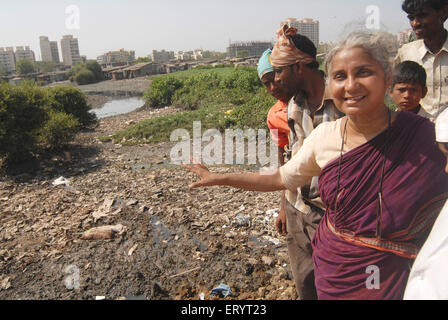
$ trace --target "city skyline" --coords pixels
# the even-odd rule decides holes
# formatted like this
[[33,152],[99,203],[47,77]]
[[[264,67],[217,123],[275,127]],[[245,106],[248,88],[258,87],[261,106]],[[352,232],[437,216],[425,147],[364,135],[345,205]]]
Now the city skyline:
[[[153,50],[184,51],[198,49],[225,52],[229,42],[248,41],[275,41],[275,33],[279,26],[280,22],[292,17],[298,19],[312,18],[319,21],[321,42],[337,41],[346,33],[359,27],[369,19],[368,7],[374,5],[378,10],[381,28],[395,34],[410,27],[405,13],[401,9],[401,0],[387,1],[342,0],[338,1],[320,0],[313,2],[296,0],[260,1],[249,0],[243,1],[193,0],[189,2],[175,0],[169,1],[145,1],[132,0],[125,2],[121,0],[71,1],[62,0],[57,2],[44,0],[37,3],[26,0],[18,2],[2,3],[0,13],[0,29],[9,31],[4,33],[0,39],[0,47],[29,46],[36,54],[36,60],[42,60],[38,38],[43,35],[59,42],[64,34],[72,34],[79,42],[80,55],[93,59],[106,52],[123,48],[135,51],[136,57],[147,57]],[[76,12],[70,10],[72,5],[79,10],[79,29],[68,29],[67,24],[76,25]]]

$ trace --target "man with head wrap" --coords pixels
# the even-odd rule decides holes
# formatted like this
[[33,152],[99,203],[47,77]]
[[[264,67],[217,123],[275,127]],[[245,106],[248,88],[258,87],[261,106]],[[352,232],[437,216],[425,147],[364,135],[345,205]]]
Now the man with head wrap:
[[[272,139],[278,146],[278,158],[280,166],[284,164],[284,158],[285,148],[289,142],[289,129],[287,121],[287,103],[292,98],[291,94],[288,94],[283,87],[274,81],[275,77],[274,70],[270,62],[270,58],[272,51],[271,49],[267,49],[262,55],[259,60],[257,69],[261,81],[270,95],[279,100],[272,106],[267,115],[267,121],[268,127],[271,133]],[[285,193],[283,191],[281,201],[280,212],[275,222],[275,225],[278,232],[282,234],[286,234],[286,217],[283,204],[284,202]]]
[[[418,254],[410,273],[404,297],[405,300],[433,300],[437,299],[444,300],[448,300],[448,275],[445,268],[448,264],[448,200],[442,209],[432,229],[430,234],[422,248]],[[436,132],[436,140],[441,150],[445,155],[447,159],[445,171],[448,173],[448,109],[446,109],[437,117],[435,126]]]
[[[301,147],[305,138],[321,123],[338,119],[342,115],[336,108],[326,92],[325,80],[323,74],[318,70],[319,65],[316,59],[317,50],[311,40],[304,36],[297,34],[297,29],[285,25],[276,32],[278,40],[271,55],[271,63],[274,68],[275,76],[274,80],[276,84],[284,88],[287,93],[292,97],[288,104],[287,111],[287,119],[290,130],[286,157],[288,161]],[[311,243],[316,229],[326,209],[319,197],[317,177],[314,177],[310,185],[300,188],[293,192],[286,190],[286,200],[284,204],[286,213],[287,243],[291,266],[297,292],[301,300],[317,299],[314,278]]]

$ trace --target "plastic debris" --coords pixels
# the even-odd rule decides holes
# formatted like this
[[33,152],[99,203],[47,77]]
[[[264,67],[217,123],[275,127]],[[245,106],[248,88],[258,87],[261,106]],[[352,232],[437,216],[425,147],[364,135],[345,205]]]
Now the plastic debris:
[[262,236],[262,239],[266,241],[268,241],[272,243],[277,246],[278,245],[282,242],[279,239],[268,236]]
[[114,238],[118,235],[119,236],[123,234],[126,228],[123,225],[119,224],[118,225],[110,226],[103,226],[90,229],[85,232],[81,237],[82,240],[106,240]]
[[70,183],[69,180],[68,180],[62,176],[58,178],[52,183],[55,186],[60,185],[64,185],[69,186]]
[[104,296],[97,296],[96,295],[95,300],[104,300],[107,298]]
[[220,284],[219,286],[211,290],[210,295],[211,296],[219,295],[219,294],[223,296],[224,298],[228,296],[234,296],[234,295],[231,291],[230,287],[228,285],[224,284]]
[[266,211],[266,215],[269,216],[273,216],[275,218],[277,217],[280,211],[280,209],[278,208],[274,208],[276,209],[271,209]]
[[238,214],[233,221],[232,224],[238,226],[245,226],[250,227],[251,223],[250,216],[246,216],[244,215]]
[[138,243],[134,245],[128,252],[128,256],[131,256],[138,246]]
[[204,293],[200,293],[199,295],[199,299],[202,300],[206,299],[205,298],[205,294]]
[[110,198],[106,198],[101,206],[96,211],[92,213],[93,219],[94,217],[94,222],[95,222],[101,218],[107,216],[110,212],[115,200]]
[[273,219],[276,219],[280,211],[279,207],[274,209],[271,209],[266,211],[266,215],[264,219],[265,219],[266,222],[270,222],[272,218]]
[[1,280],[0,281],[0,290],[6,290],[10,288],[11,287],[10,278],[11,277],[7,277]]

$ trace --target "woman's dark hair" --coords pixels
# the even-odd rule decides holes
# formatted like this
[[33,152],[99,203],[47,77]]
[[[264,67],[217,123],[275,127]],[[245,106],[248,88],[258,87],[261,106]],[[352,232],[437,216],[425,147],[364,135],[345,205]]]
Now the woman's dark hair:
[[426,88],[426,81],[427,77],[425,69],[417,63],[413,61],[403,61],[394,67],[392,75],[392,88],[398,83],[415,83],[421,85],[422,89]]
[[[297,35],[290,36],[290,38],[294,44],[296,48],[300,50],[309,55],[316,60],[317,49],[316,48],[313,42],[307,37],[300,34],[295,34]],[[316,61],[313,62],[305,65],[311,69],[318,69],[320,64]]]
[[438,10],[442,9],[445,5],[448,5],[448,1],[446,0],[405,0],[402,4],[402,9],[407,13],[413,13],[421,11],[424,7],[429,7],[435,9],[433,10]]

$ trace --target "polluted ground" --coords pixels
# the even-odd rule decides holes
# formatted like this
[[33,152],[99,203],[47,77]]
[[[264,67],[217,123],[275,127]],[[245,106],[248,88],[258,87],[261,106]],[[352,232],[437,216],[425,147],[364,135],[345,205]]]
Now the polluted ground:
[[[155,111],[141,110],[100,120],[96,128],[78,134],[67,153],[41,157],[30,162],[11,167],[8,175],[2,174],[0,180],[0,299],[152,299],[238,299],[297,299],[290,270],[285,237],[278,234],[273,224],[279,208],[280,192],[268,193],[251,192],[225,187],[201,188],[189,191],[188,185],[197,178],[180,166],[168,165],[173,142],[132,146],[100,142],[97,137],[111,134],[141,120],[175,112],[171,107]],[[223,166],[211,167],[216,172],[239,172],[249,169],[242,166]]]

